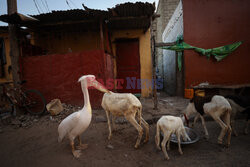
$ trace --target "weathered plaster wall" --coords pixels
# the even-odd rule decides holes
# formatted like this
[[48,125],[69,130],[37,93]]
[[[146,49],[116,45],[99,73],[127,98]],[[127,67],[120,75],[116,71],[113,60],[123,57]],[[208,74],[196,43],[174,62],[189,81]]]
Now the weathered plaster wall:
[[[155,36],[156,42],[163,42],[162,40],[162,36],[163,32],[165,29],[177,6],[180,1],[181,0],[159,0],[159,1],[156,13],[160,15],[160,17],[156,19],[155,19],[154,23],[155,25],[153,28],[154,32],[153,33]],[[156,49],[156,60],[158,71],[158,75],[163,78],[164,77],[163,64],[163,50],[161,49]]]
[[59,31],[59,32],[36,34],[34,37],[34,44],[43,48],[47,49],[49,52],[49,54],[56,54],[54,53],[61,54],[73,52],[78,52],[82,51],[100,49],[100,32],[94,32],[90,31],[86,32],[63,32]]
[[[177,79],[176,73],[177,75],[176,67],[177,63],[176,62],[176,56],[177,56],[175,51],[167,50],[163,50],[163,66],[164,86],[164,90],[170,95],[175,95],[176,91]],[[183,16],[182,3],[180,2],[165,29],[162,36],[162,41],[167,43],[168,42],[175,42],[178,36],[183,34]]]

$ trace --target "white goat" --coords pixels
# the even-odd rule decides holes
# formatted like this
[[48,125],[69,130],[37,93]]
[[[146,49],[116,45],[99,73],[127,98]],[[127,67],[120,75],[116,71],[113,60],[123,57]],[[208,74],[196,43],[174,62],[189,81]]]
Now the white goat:
[[[110,91],[110,93],[105,93],[102,100],[102,104],[101,104],[106,113],[108,123],[109,131],[109,135],[108,139],[110,140],[112,136],[112,132],[110,123],[110,119],[109,118],[111,112],[112,116],[112,120],[113,127],[114,129],[114,117],[119,116],[123,116],[137,129],[138,133],[138,137],[135,146],[137,149],[139,145],[142,137],[143,132],[143,128],[141,127],[141,123],[142,123],[146,130],[146,137],[144,141],[145,142],[147,142],[149,138],[149,126],[147,122],[143,119],[141,115],[142,107],[141,103],[133,94],[129,93],[114,93]],[[137,122],[135,118],[136,114],[137,112],[139,123],[139,125]]]
[[[207,102],[202,101],[199,105],[194,103],[199,103],[199,100],[193,101],[191,100],[187,107],[186,108],[184,115],[182,118],[183,122],[188,122],[188,120],[192,114],[196,114],[199,113],[199,117],[200,117],[205,131],[206,138],[208,138],[208,133],[203,116],[203,113],[210,115],[221,127],[222,129],[218,138],[218,143],[221,144],[226,133],[228,131],[227,146],[231,145],[230,144],[231,136],[232,129],[230,123],[230,116],[232,109],[229,103],[223,96],[216,95],[209,99],[211,99],[211,101]],[[201,112],[199,107],[196,106],[202,106],[202,110]],[[196,116],[195,121],[195,123],[198,117],[198,116]],[[197,107],[198,108],[198,112],[197,109]],[[222,121],[221,119],[222,116]]]
[[[166,142],[168,142],[167,147],[168,151],[170,148],[170,138],[172,134],[176,134],[178,141],[178,147],[179,152],[182,156],[183,153],[180,144],[180,139],[181,135],[183,139],[185,141],[191,141],[188,135],[185,130],[182,120],[180,117],[170,116],[162,116],[158,121],[157,123],[156,130],[155,142],[158,149],[161,150],[161,148],[165,156],[166,159],[169,160],[169,157],[166,150]],[[161,147],[162,148],[159,147],[160,141],[160,131],[162,131],[164,135],[163,142],[162,140]]]

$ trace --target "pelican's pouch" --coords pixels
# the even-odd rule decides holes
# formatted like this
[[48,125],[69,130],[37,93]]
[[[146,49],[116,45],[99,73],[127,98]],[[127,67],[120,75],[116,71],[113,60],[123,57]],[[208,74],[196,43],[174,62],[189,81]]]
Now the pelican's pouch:
[[58,99],[53,99],[51,102],[46,105],[47,111],[52,115],[57,115],[61,112],[63,111],[63,107],[60,100]]

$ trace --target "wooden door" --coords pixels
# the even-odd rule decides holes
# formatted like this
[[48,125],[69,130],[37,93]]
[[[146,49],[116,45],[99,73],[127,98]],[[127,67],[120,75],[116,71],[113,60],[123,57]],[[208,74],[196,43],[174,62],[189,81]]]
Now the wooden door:
[[[123,40],[118,40],[116,44],[117,68],[117,79],[123,79],[124,82],[121,89],[117,89],[118,92],[141,93],[141,89],[137,87],[137,82],[141,82],[137,80],[140,79],[140,64],[139,45],[139,40],[137,39],[121,39]],[[129,78],[133,82],[128,83]]]

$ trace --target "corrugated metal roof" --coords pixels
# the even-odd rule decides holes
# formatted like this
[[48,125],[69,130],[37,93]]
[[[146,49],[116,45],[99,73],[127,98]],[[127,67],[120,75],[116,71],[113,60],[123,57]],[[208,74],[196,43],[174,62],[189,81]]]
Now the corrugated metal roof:
[[[154,13],[155,7],[153,4],[140,2],[134,3],[126,3],[117,5],[113,8],[109,8],[107,11],[101,10],[90,9],[84,6],[85,10],[81,9],[68,10],[64,11],[53,11],[49,13],[46,13],[38,15],[31,16],[39,20],[38,22],[26,22],[20,19],[19,21],[15,16],[15,22],[24,25],[28,27],[39,28],[39,27],[44,29],[46,26],[47,30],[49,27],[53,29],[53,26],[58,26],[62,25],[64,26],[68,24],[81,24],[81,27],[87,26],[86,29],[91,29],[98,28],[99,20],[103,20],[107,24],[109,28],[115,29],[136,28],[148,28],[150,24],[150,18]],[[4,17],[0,16],[0,20],[6,21],[7,20],[12,21],[8,15]]]

